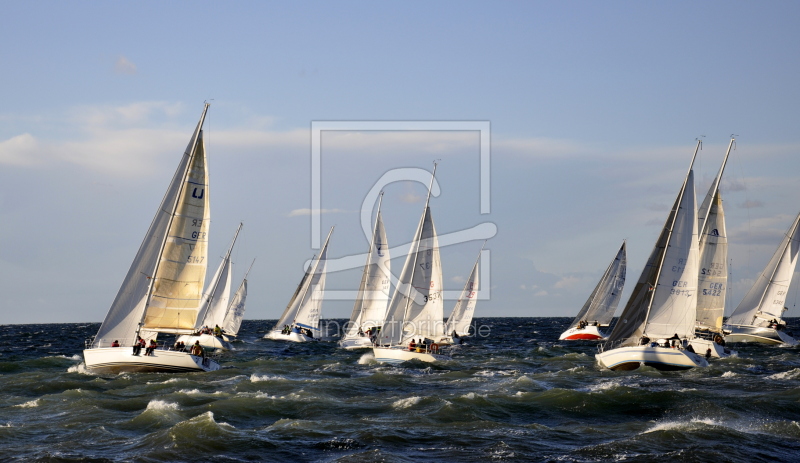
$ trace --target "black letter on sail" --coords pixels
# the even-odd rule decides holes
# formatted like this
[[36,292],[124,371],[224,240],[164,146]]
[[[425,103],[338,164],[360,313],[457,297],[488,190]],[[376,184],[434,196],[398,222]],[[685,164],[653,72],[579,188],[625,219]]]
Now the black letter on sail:
[[195,186],[192,196],[193,198],[202,199],[204,194],[204,189],[201,189],[199,197],[197,194],[197,189]]

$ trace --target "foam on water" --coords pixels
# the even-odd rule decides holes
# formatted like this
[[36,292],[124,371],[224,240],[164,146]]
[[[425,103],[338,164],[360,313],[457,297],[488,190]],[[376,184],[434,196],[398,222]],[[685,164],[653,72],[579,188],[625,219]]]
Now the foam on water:
[[413,396],[406,398],[397,400],[392,403],[392,407],[398,409],[403,409],[408,408],[417,404],[423,399],[417,396]]
[[766,379],[775,380],[787,380],[796,379],[800,378],[800,369],[796,368],[791,370],[766,376]]
[[88,375],[95,375],[91,371],[87,369],[85,363],[81,362],[81,363],[69,367],[67,370],[68,373],[76,373]]
[[738,375],[734,372],[730,371],[727,371],[721,375],[721,378],[732,378],[737,376]]
[[287,381],[287,379],[283,377],[278,375],[274,375],[264,374],[265,375],[252,374],[250,377],[250,381],[254,383],[256,382],[275,381]]
[[365,365],[369,364],[374,363],[376,362],[373,351],[369,351],[369,352],[364,353],[359,359],[357,363],[361,365]]
[[30,401],[29,401],[22,404],[15,405],[16,407],[23,408],[30,408],[39,406],[39,399],[35,399]]
[[175,410],[179,409],[178,404],[169,402],[162,400],[157,399],[153,399],[147,404],[146,410]]

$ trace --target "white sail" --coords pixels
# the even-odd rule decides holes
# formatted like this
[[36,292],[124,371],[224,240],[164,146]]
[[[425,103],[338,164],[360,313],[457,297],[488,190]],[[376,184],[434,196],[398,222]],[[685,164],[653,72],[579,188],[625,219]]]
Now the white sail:
[[482,248],[462,291],[462,292],[446,322],[444,331],[446,335],[451,335],[455,332],[458,336],[467,336],[470,334],[469,330],[473,317],[477,301],[480,284],[479,278],[480,268],[480,255]]
[[230,336],[237,336],[239,330],[241,326],[245,311],[245,307],[247,294],[247,276],[249,273],[249,269],[248,269],[239,287],[230,302],[222,327],[226,334]]
[[196,330],[205,327],[213,328],[224,325],[225,319],[230,302],[230,296],[232,284],[232,266],[231,255],[238,235],[243,225],[240,223],[236,231],[230,246],[222,260],[219,267],[211,281],[208,289],[204,295],[202,312],[195,327]]
[[364,332],[373,327],[379,326],[385,317],[389,298],[390,280],[390,257],[388,244],[380,210],[381,202],[379,201],[374,230],[355,303],[350,320],[349,327],[344,339],[350,339],[358,337],[359,330]]
[[698,281],[697,306],[696,320],[699,327],[711,329],[717,331],[721,330],[725,305],[725,299],[727,287],[727,241],[723,208],[720,192],[717,190],[705,221],[705,227],[699,241],[700,259]]
[[207,265],[207,244],[209,220],[209,200],[208,179],[202,129],[208,105],[206,104],[195,130],[163,199],[114,301],[95,338],[94,347],[109,346],[114,339],[131,346],[137,334],[142,329],[153,331],[192,332],[198,315]]
[[380,334],[380,345],[393,345],[404,344],[406,340],[424,337],[439,339],[444,335],[442,290],[443,284],[442,272],[438,241],[429,205],[430,192],[429,186],[428,198],[413,241],[410,246],[409,252],[392,297]]
[[313,330],[316,338],[319,334],[319,321],[326,276],[327,247],[334,227],[332,227],[318,257],[313,261],[283,314],[273,330],[280,330],[286,325],[296,325]]
[[652,339],[668,338],[676,334],[682,338],[693,339],[695,326],[698,272],[698,249],[696,209],[693,175],[691,171],[687,178],[685,190],[679,209],[676,215],[668,247],[665,253],[657,285],[655,289],[644,334]]
[[[653,339],[673,337],[674,333],[683,338],[693,339],[696,311],[698,255],[697,224],[693,174],[691,167],[640,277],[627,303],[606,344],[605,350],[620,346],[638,346],[644,336]],[[692,166],[700,145],[699,141],[692,162]]]
[[619,303],[625,283],[627,262],[626,255],[626,244],[624,240],[620,249],[609,265],[595,288],[573,321],[569,328],[574,328],[582,321],[589,323],[596,323],[601,326],[607,326],[611,321]]
[[727,321],[727,325],[739,325],[768,326],[771,320],[776,319],[781,322],[788,289],[795,270],[800,249],[800,234],[798,225],[800,218],[800,213],[795,219],[775,253],[755,283]]

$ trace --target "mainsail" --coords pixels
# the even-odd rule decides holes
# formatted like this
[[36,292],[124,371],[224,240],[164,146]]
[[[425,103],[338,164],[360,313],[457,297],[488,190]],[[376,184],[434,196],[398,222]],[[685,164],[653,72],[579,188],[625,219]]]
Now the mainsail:
[[[444,335],[443,316],[443,301],[442,294],[443,282],[438,240],[429,205],[431,184],[423,211],[414,239],[410,244],[409,252],[399,278],[382,326],[380,344],[385,345],[404,344],[406,340],[421,337],[438,339]],[[436,165],[435,163],[431,183],[435,176]]]
[[693,339],[696,312],[698,253],[696,207],[692,166],[700,145],[698,141],[689,171],[657,241],[624,310],[605,345],[605,350],[617,347],[638,345],[643,336],[653,339],[668,338],[676,334],[682,338]]
[[202,314],[198,319],[195,329],[199,329],[205,327],[223,326],[230,302],[230,295],[232,284],[232,264],[231,255],[238,235],[243,225],[240,223],[236,231],[230,246],[212,280],[208,290],[204,296]]
[[784,305],[797,262],[800,249],[799,214],[793,222],[775,253],[755,283],[726,322],[729,325],[741,325],[768,326],[773,319],[780,321],[785,310]]
[[230,302],[222,327],[226,334],[232,336],[236,336],[241,326],[245,310],[245,306],[247,294],[247,279],[250,269],[248,269],[239,287]]
[[208,107],[206,103],[195,130],[163,199],[114,301],[95,338],[93,347],[109,346],[114,339],[130,346],[143,328],[152,331],[192,333],[198,314],[207,267],[207,244],[209,221],[209,201],[208,178],[202,128]]
[[444,331],[446,335],[451,335],[455,332],[458,336],[466,336],[470,334],[469,329],[477,302],[478,294],[480,286],[479,276],[480,272],[480,257],[483,247],[482,247],[477,259],[461,293],[445,325]]
[[601,326],[607,326],[611,321],[621,298],[626,276],[626,244],[624,240],[615,257],[609,265],[592,293],[573,321],[569,328],[574,328],[582,321],[590,323],[596,322]]
[[317,331],[319,335],[319,323],[322,295],[324,291],[328,242],[334,229],[332,226],[318,257],[311,264],[281,317],[273,330],[280,330],[286,325],[294,324]]
[[700,259],[698,279],[697,326],[702,329],[710,329],[720,332],[722,325],[727,287],[727,241],[724,214],[719,186],[730,153],[736,138],[731,137],[723,162],[706,195],[698,210],[699,251]]
[[376,221],[368,253],[354,307],[350,320],[349,328],[344,339],[354,338],[358,336],[359,331],[365,331],[380,324],[385,317],[389,297],[390,283],[390,254],[385,230],[380,212],[383,193],[381,193],[376,216]]

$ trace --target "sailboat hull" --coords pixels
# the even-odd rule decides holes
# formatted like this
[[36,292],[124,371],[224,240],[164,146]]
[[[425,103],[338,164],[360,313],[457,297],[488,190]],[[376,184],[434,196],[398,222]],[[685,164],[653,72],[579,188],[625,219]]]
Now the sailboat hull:
[[263,337],[266,339],[269,339],[278,341],[301,342],[311,342],[318,341],[318,339],[312,338],[302,334],[294,332],[288,334],[284,334],[279,330],[273,330]]
[[574,327],[567,330],[560,335],[559,340],[606,340],[606,335],[599,331],[600,327],[591,325],[583,328]]
[[451,356],[423,352],[409,351],[408,348],[398,347],[374,347],[373,349],[375,360],[382,363],[399,364],[407,361],[416,360],[431,363],[451,360]]
[[725,336],[725,341],[733,343],[744,343],[753,342],[771,345],[775,345],[786,344],[790,346],[798,345],[798,341],[791,336],[784,332],[773,328],[742,325],[725,325],[723,329],[731,332]]
[[107,373],[114,374],[132,372],[186,372],[215,371],[221,368],[219,363],[209,358],[198,357],[185,352],[156,349],[152,355],[146,356],[143,349],[140,355],[132,355],[132,347],[113,347],[111,348],[93,348],[84,350],[84,358],[87,369],[99,373]]
[[707,367],[708,363],[705,358],[685,350],[662,347],[642,346],[632,346],[613,349],[597,354],[596,358],[600,365],[611,370],[634,370],[643,365],[666,371],[684,370],[696,367]]
[[198,340],[200,344],[204,349],[219,350],[232,350],[233,346],[227,341],[220,337],[208,334],[202,334],[200,335],[182,335],[177,338],[175,342],[183,342],[187,347],[195,344]]
[[362,337],[350,338],[344,339],[339,342],[339,347],[344,349],[351,350],[367,348],[372,348],[373,345],[368,336],[364,336]]
[[689,342],[692,347],[697,354],[705,356],[708,351],[710,358],[725,358],[738,355],[737,351],[728,348],[712,340],[696,338]]

